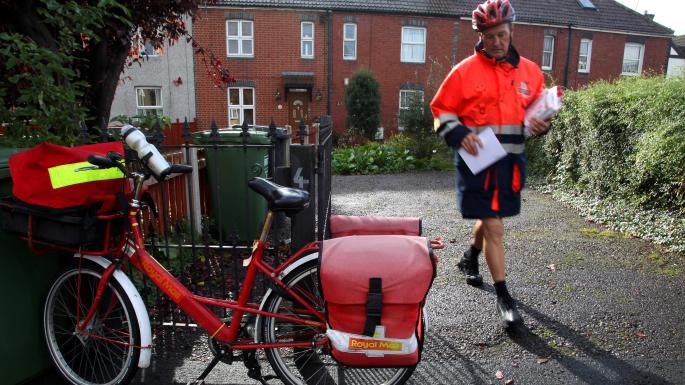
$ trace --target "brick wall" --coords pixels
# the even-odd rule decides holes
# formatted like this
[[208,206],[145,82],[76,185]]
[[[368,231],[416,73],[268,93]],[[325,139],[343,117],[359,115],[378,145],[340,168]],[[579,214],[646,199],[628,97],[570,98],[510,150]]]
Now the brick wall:
[[[268,125],[272,118],[279,127],[288,123],[287,108],[282,72],[313,72],[314,76],[312,89],[314,96],[320,92],[324,97],[320,100],[313,99],[310,103],[310,120],[325,113],[326,105],[325,97],[326,93],[325,48],[326,24],[320,19],[324,12],[249,9],[243,10],[233,9],[202,9],[195,26],[195,39],[201,47],[212,50],[219,59],[224,60],[232,75],[239,80],[255,80],[256,116],[255,123],[259,125]],[[207,76],[207,70],[202,58],[206,56],[195,54],[195,61],[197,88],[197,124],[200,129],[207,129],[212,118],[216,119],[218,127],[226,127],[228,123],[228,101],[226,91],[219,90]],[[226,58],[226,16],[228,12],[243,12],[254,16],[254,58]],[[303,15],[313,20],[315,37],[314,48],[314,59],[301,59],[300,54],[300,25]],[[276,97],[277,90],[281,95]]]
[[[381,125],[385,130],[386,135],[397,131],[399,107],[399,95],[401,85],[406,83],[419,84],[423,86],[426,98],[432,96],[442,79],[451,67],[453,28],[453,19],[446,18],[414,17],[403,15],[380,15],[376,14],[356,15],[341,13],[336,13],[333,18],[333,37],[332,52],[333,56],[332,115],[334,126],[339,132],[345,129],[346,112],[344,105],[344,83],[358,68],[368,68],[373,72],[380,84],[381,98]],[[401,36],[403,23],[425,25],[427,31],[426,58],[425,63],[401,63]],[[343,60],[343,26],[346,16],[355,16],[357,27],[357,59],[353,61]]]

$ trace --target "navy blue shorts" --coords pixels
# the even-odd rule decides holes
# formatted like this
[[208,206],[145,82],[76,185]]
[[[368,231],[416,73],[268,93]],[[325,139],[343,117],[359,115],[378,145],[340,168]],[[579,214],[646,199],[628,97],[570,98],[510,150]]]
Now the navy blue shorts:
[[471,171],[455,150],[454,155],[454,162],[456,170],[456,186],[457,206],[464,219],[500,218],[514,216],[520,214],[521,198],[520,193],[525,183],[525,154],[509,154],[505,157],[488,168],[475,175]]

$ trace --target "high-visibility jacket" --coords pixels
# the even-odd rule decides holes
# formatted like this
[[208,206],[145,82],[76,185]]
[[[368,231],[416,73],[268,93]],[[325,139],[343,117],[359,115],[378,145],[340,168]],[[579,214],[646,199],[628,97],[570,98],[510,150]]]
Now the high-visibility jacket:
[[499,62],[485,55],[478,45],[475,53],[455,66],[446,78],[431,103],[431,107],[435,120],[435,129],[453,148],[459,148],[462,140],[469,132],[479,133],[490,126],[509,155],[479,174],[473,175],[455,151],[455,164],[457,168],[457,188],[460,210],[465,218],[505,217],[518,214],[520,210],[520,191],[525,181],[525,166],[523,122],[526,108],[543,90],[544,78],[540,68],[530,60],[520,57],[516,50],[511,46],[506,60]]

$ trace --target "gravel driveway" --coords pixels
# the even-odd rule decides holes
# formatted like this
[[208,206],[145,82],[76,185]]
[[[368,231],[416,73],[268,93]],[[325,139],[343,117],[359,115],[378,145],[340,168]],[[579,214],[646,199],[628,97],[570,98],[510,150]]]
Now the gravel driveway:
[[[584,220],[573,211],[530,189],[523,190],[523,214],[505,221],[508,287],[518,301],[527,327],[510,336],[502,330],[495,312],[495,295],[487,266],[481,264],[485,282],[482,288],[468,287],[456,267],[458,257],[468,245],[472,221],[461,220],[455,209],[454,180],[452,173],[419,173],[381,176],[335,176],[333,182],[333,212],[339,214],[364,215],[418,216],[423,218],[424,234],[429,237],[443,236],[447,247],[439,253],[439,272],[427,302],[429,331],[422,361],[411,380],[411,384],[685,384],[685,328],[682,317],[685,313],[685,264],[682,257],[667,254],[645,241],[627,238]],[[140,373],[135,384],[185,384],[199,374],[210,358],[206,356],[205,337],[197,334],[194,340],[179,342],[180,355],[153,357],[153,367]],[[232,366],[220,364],[208,378],[207,384],[256,384],[245,376],[245,369],[239,363]],[[54,378],[42,383],[55,384]]]

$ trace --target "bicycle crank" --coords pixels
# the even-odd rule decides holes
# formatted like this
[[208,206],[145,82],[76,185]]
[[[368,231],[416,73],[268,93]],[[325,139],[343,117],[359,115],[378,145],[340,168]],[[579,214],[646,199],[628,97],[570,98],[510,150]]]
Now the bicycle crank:
[[219,361],[229,365],[233,363],[234,359],[233,352],[231,348],[227,345],[219,343],[214,338],[208,337],[208,345],[211,352]]

